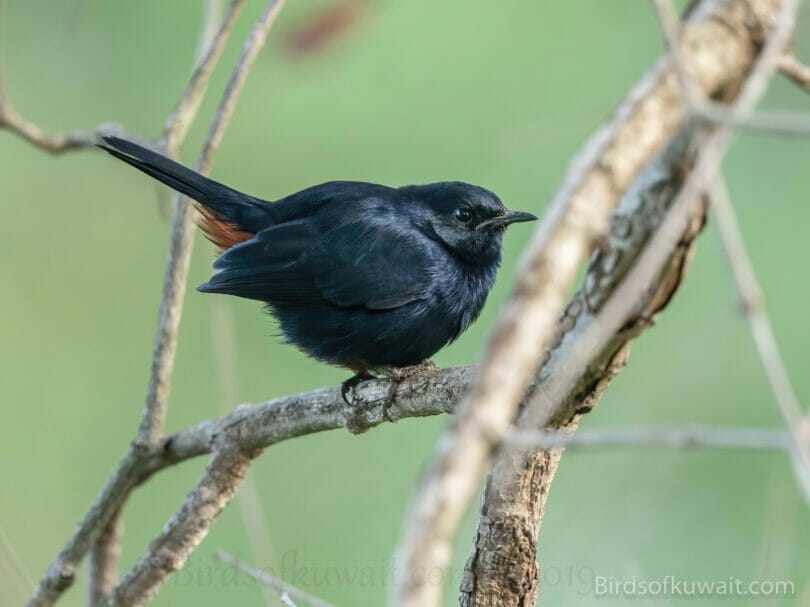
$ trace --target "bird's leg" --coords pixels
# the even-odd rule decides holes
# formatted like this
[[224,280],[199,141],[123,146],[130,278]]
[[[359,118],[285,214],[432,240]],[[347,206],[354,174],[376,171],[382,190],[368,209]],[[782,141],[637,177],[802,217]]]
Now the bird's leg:
[[404,367],[389,367],[385,369],[384,374],[391,380],[388,389],[386,404],[383,408],[383,415],[386,421],[392,421],[388,414],[388,408],[395,396],[399,383],[404,380],[418,375],[436,368],[435,364],[431,359],[427,359],[415,365]]
[[[437,368],[434,362],[428,359],[417,364],[405,367],[391,367],[375,368],[374,371],[390,380],[386,402],[390,403],[394,398],[399,382]],[[354,376],[344,381],[341,385],[341,394],[344,400],[348,405],[353,406],[354,404],[349,397],[350,391],[359,384],[365,381],[378,378],[367,369],[363,369],[351,367],[356,372]],[[391,421],[387,416],[387,406],[383,412],[387,421]]]
[[413,377],[427,371],[433,370],[437,367],[431,359],[427,359],[415,365],[404,367],[387,367],[384,374],[394,381],[393,382],[398,383],[405,379]]
[[358,370],[352,377],[344,381],[341,385],[341,394],[343,399],[348,405],[353,406],[353,402],[348,397],[349,393],[354,387],[363,382],[375,378],[373,375],[366,370]]

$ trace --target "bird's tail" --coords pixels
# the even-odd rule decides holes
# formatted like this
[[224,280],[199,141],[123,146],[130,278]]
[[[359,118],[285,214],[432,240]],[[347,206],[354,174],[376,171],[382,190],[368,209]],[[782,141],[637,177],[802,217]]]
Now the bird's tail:
[[200,215],[198,224],[210,241],[221,250],[225,250],[252,237],[271,222],[270,213],[270,204],[237,191],[204,176],[158,153],[130,141],[112,136],[105,136],[98,146],[105,151],[194,200]]

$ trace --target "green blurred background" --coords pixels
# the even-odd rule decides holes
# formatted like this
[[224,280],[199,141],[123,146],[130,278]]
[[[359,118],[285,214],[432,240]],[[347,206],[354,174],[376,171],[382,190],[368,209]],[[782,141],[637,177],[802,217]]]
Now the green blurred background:
[[[382,0],[363,3],[351,28],[310,52],[296,50],[290,39],[332,2],[289,2],[252,74],[213,169],[214,178],[270,199],[331,178],[369,180],[394,185],[460,178],[494,189],[509,206],[541,212],[551,197],[570,157],[661,51],[659,35],[647,1],[572,0],[567,2]],[[0,316],[0,525],[6,541],[0,564],[0,605],[21,604],[26,580],[9,567],[11,549],[34,580],[57,553],[133,436],[145,390],[170,224],[161,209],[169,194],[131,169],[99,153],[81,152],[55,158],[0,131],[0,169],[2,312]],[[691,604],[809,605],[810,519],[784,455],[748,452],[659,451],[574,452],[565,456],[552,490],[539,548],[545,577],[540,601],[549,605],[619,605],[626,600],[598,597],[588,590],[591,576],[650,579],[671,575],[684,580],[791,580],[797,589],[794,598],[691,600]],[[386,571],[418,473],[446,419],[409,420],[356,436],[337,430],[284,443],[267,450],[250,472],[264,512],[246,533],[239,505],[229,506],[183,572],[163,586],[155,605],[262,604],[262,593],[244,578],[235,581],[211,557],[218,548],[282,573],[289,581],[338,605],[382,605],[388,591]],[[133,2],[10,0],[1,29],[9,91],[19,110],[46,128],[58,131],[112,120],[146,136],[156,136],[185,83],[195,51],[201,2]],[[635,345],[630,362],[583,427],[693,423],[779,427],[780,420],[740,313],[715,228],[708,226],[687,282],[660,322]],[[738,140],[726,163],[729,182],[793,379],[801,396],[810,397],[807,261],[810,250],[810,141],[745,135]],[[255,303],[206,296],[188,291],[167,428],[172,431],[230,409],[238,402],[255,402],[342,381],[346,373],[317,364],[278,342],[275,327]],[[126,509],[123,566],[131,564],[179,504],[205,464],[200,458],[162,473],[136,492]],[[474,363],[512,283],[517,259],[531,232],[526,225],[509,230],[500,279],[481,318],[461,339],[436,357],[440,365]],[[212,81],[211,90],[181,156],[193,163],[237,50],[264,3],[250,0]],[[229,316],[235,320],[236,374],[231,379],[213,349],[212,322],[227,334]],[[460,533],[445,604],[453,605],[474,528],[475,512],[470,513]],[[806,96],[778,80],[765,101],[771,107],[810,110]],[[192,286],[206,280],[214,253],[200,238],[191,270]],[[84,569],[62,604],[84,604]],[[810,16],[806,9],[800,18],[799,53]]]

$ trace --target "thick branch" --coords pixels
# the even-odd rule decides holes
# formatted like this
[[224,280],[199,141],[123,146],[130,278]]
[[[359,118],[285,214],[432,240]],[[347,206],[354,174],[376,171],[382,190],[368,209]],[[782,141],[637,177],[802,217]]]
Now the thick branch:
[[[414,572],[447,568],[455,530],[494,446],[498,444],[524,392],[542,350],[550,343],[558,308],[579,263],[597,236],[604,233],[611,209],[644,165],[668,142],[684,118],[682,95],[670,69],[658,68],[640,83],[621,105],[612,123],[586,148],[583,160],[569,173],[551,210],[552,221],[536,240],[523,267],[515,294],[506,310],[483,363],[480,378],[459,409],[459,419],[438,443],[437,455],[417,496],[404,536],[401,592],[398,596],[399,605],[437,605],[441,588]],[[761,31],[753,32],[747,27],[748,15],[741,3],[706,2],[716,15],[700,9],[689,29],[683,55],[687,61],[701,67],[693,73],[696,86],[708,96],[716,96],[735,84],[751,65]],[[763,1],[758,9],[772,15],[772,5]]]
[[272,400],[258,405],[244,405],[219,418],[204,421],[190,428],[166,437],[157,445],[144,452],[131,449],[108,480],[63,550],[47,571],[29,605],[52,605],[63,591],[72,584],[79,561],[85,555],[98,532],[106,526],[117,509],[122,505],[134,486],[155,472],[189,458],[212,453],[216,437],[227,432],[239,437],[236,444],[244,450],[266,447],[286,439],[329,429],[346,428],[356,433],[386,422],[393,422],[410,417],[419,417],[446,413],[468,382],[473,370],[469,366],[435,371],[402,380],[393,391],[389,380],[377,380],[362,383],[353,393],[353,406],[346,405],[337,386]]
[[458,367],[432,371],[406,378],[395,384],[386,379],[363,382],[353,390],[352,405],[346,404],[339,388],[324,388],[305,393],[283,397],[259,404],[240,406],[224,416],[205,421],[165,438],[161,445],[145,460],[141,472],[145,477],[161,469],[187,459],[211,452],[217,437],[228,433],[243,450],[261,449],[291,438],[333,429],[345,428],[354,433],[360,433],[386,422],[395,422],[406,418],[430,416],[448,412],[457,398],[468,385],[473,372],[472,367]]
[[[499,453],[488,481],[472,554],[468,560],[461,589],[461,605],[533,605],[536,600],[538,574],[536,565],[537,535],[549,487],[561,454],[560,449],[520,451],[507,448]],[[561,321],[561,333],[541,370],[535,394],[545,394],[545,386],[568,367],[570,355],[579,337],[594,321],[594,316],[625,276],[669,205],[680,190],[689,165],[690,135],[688,129],[673,147],[653,163],[636,186],[619,205],[606,246],[593,260],[584,281],[584,286],[574,297]],[[652,290],[644,307],[584,370],[578,383],[559,407],[558,419],[548,427],[573,432],[580,416],[593,408],[612,377],[620,371],[627,359],[630,341],[649,325],[655,313],[666,304],[680,281],[694,240],[703,225],[699,214],[656,288]],[[537,428],[521,420],[517,424],[524,430]]]
[[[540,386],[518,422],[521,427],[566,426],[573,433],[580,415],[593,407],[610,379],[621,369],[629,351],[629,341],[650,324],[650,320],[668,302],[680,282],[691,245],[702,224],[703,210],[696,204],[715,175],[728,140],[728,132],[722,128],[707,138],[694,171],[681,188],[687,146],[673,146],[674,155],[665,155],[649,171],[665,171],[664,191],[651,180],[635,196],[631,191],[626,200],[639,210],[636,218],[617,214],[618,230],[632,232],[633,221],[644,218],[645,196],[651,196],[660,211],[646,217],[660,223],[661,208],[673,207],[648,248],[628,251],[622,235],[595,259],[582,291],[569,307],[558,345],[542,370]],[[497,459],[488,483],[473,552],[468,562],[461,598],[462,605],[528,605],[536,602],[537,584],[536,541],[545,501],[559,458],[559,450],[518,453],[503,452]],[[703,1],[684,30],[681,53],[688,75],[708,97],[732,97],[748,77],[735,109],[749,112],[763,91],[781,49],[785,46],[795,14],[795,3],[783,2],[779,12],[773,2],[749,2],[750,14],[741,3]],[[717,90],[705,89],[705,73],[726,62],[729,69]],[[777,15],[781,15],[762,53],[758,53],[759,43]],[[639,256],[639,263],[624,277],[635,256]],[[687,130],[682,136],[688,142],[694,134]],[[669,262],[663,272],[659,269],[668,257]],[[614,292],[617,276],[622,283]]]
[[180,509],[146,551],[108,596],[103,604],[111,606],[143,605],[154,595],[165,578],[183,565],[191,552],[204,538],[212,522],[233,496],[239,483],[246,473],[252,458],[258,455],[259,451],[245,452],[235,447],[234,443],[229,441],[216,449],[201,479],[186,499]]

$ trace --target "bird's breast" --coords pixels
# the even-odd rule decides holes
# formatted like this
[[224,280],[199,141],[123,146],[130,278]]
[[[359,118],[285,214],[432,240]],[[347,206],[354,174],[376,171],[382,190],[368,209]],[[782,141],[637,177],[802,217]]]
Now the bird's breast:
[[473,323],[481,312],[494,282],[497,266],[493,267],[466,268],[457,266],[450,272],[445,273],[448,279],[444,282],[437,305],[452,328],[453,335],[451,340],[455,339]]

